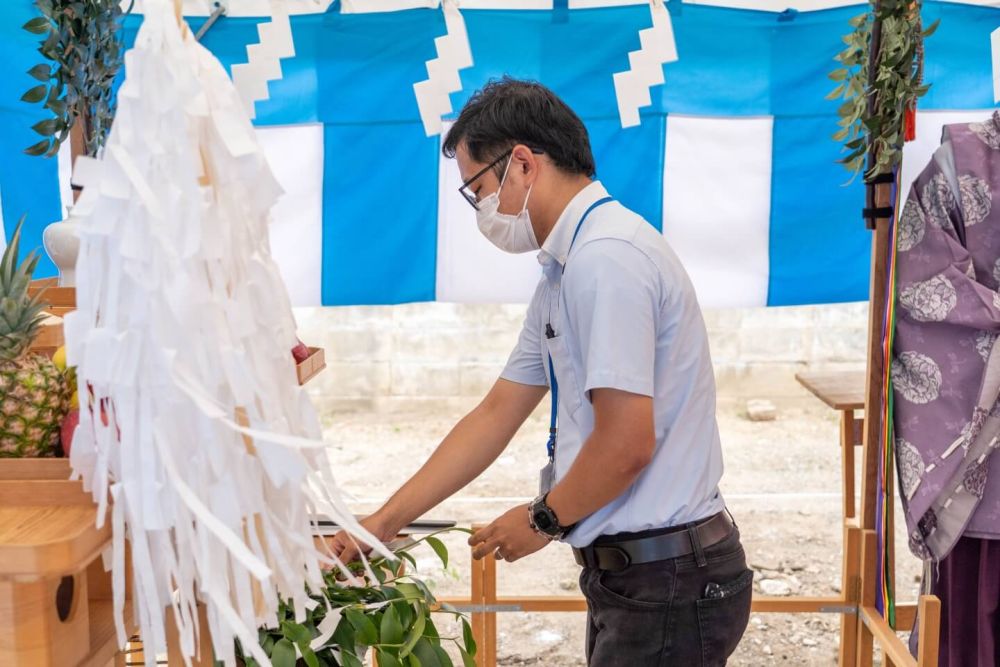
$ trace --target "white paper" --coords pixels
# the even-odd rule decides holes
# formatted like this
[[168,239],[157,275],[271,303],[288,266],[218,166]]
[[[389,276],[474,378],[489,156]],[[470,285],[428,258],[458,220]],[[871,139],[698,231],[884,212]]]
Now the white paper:
[[443,129],[442,116],[453,112],[449,94],[461,90],[461,82],[459,70],[473,65],[472,53],[463,19],[454,0],[443,0],[442,5],[448,34],[435,38],[437,57],[426,62],[428,79],[415,83],[413,87],[426,136],[433,136],[441,133]]
[[652,27],[639,31],[640,49],[629,53],[630,69],[624,72],[614,73],[613,79],[622,127],[626,128],[640,125],[639,108],[652,105],[650,87],[664,84],[663,65],[677,60],[678,56],[670,16],[662,0],[650,0]]
[[[258,626],[274,621],[280,599],[290,599],[297,614],[305,613],[309,589],[323,587],[320,563],[332,562],[313,543],[309,514],[320,510],[383,553],[386,549],[358,524],[339,494],[316,413],[298,382],[291,354],[295,325],[288,296],[268,247],[269,213],[281,192],[257,141],[240,93],[218,61],[177,25],[170,0],[146,0],[146,17],[126,58],[128,66],[106,150],[96,162],[79,162],[75,178],[86,184],[80,207],[77,309],[65,318],[68,359],[76,366],[82,407],[69,462],[99,506],[98,521],[103,522],[111,496],[113,596],[121,639],[125,573],[124,540],[131,546],[134,608],[150,667],[166,648],[165,619],[169,613],[177,626],[182,659],[193,657],[201,633],[210,633],[217,660],[230,667],[235,664],[234,638],[263,665],[269,664],[256,642]],[[280,73],[279,59],[292,53],[286,16],[260,27],[261,43],[250,50],[249,87],[266,93],[266,78]],[[198,625],[197,603],[207,605],[207,626]],[[245,410],[247,427],[237,420],[238,409]]]

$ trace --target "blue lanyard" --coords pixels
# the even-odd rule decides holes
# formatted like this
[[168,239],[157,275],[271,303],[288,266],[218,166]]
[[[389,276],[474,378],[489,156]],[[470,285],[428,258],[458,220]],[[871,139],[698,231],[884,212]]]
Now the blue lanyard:
[[[549,437],[546,447],[550,461],[554,460],[558,429],[557,425],[558,411],[558,386],[551,354],[548,354],[548,360],[551,389],[551,411]],[[565,265],[568,261],[569,254],[584,223],[592,211],[602,205],[614,200],[610,197],[605,197],[592,204],[585,212],[578,223],[571,241],[563,267],[563,273],[565,273]],[[546,326],[546,337],[550,339],[556,335],[550,322]]]

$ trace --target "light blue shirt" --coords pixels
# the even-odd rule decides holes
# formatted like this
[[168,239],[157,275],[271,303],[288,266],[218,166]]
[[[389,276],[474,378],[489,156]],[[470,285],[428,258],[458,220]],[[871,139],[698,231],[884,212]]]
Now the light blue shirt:
[[[578,524],[565,541],[582,548],[599,536],[679,525],[709,517],[725,508],[718,486],[723,470],[720,438],[716,418],[716,391],[706,328],[690,279],[661,234],[637,214],[613,200],[594,209],[584,223],[574,244],[571,239],[584,212],[608,193],[596,180],[575,196],[566,207],[538,255],[544,274],[533,296],[519,340],[501,377],[509,381],[536,386],[550,386],[548,354],[552,360],[559,386],[558,439],[555,457],[555,481],[562,480],[593,430],[594,416],[588,393],[595,388],[611,388],[653,397],[656,444],[651,463],[623,494]],[[539,468],[546,462],[545,436],[539,433],[538,454]],[[544,335],[549,322],[557,335],[550,339]]]

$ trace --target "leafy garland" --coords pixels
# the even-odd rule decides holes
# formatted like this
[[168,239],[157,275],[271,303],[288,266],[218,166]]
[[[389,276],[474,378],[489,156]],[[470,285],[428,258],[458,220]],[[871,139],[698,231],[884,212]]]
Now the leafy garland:
[[[905,134],[905,112],[915,110],[916,100],[928,92],[930,85],[922,83],[923,39],[934,33],[939,20],[924,31],[920,17],[920,4],[911,0],[871,0],[871,10],[849,20],[854,31],[842,37],[847,47],[834,58],[843,66],[830,73],[829,77],[839,84],[826,98],[831,99],[844,98],[839,110],[841,129],[832,138],[844,144],[847,155],[841,161],[849,171],[856,173],[863,171],[868,154],[874,156],[864,177],[888,172],[900,164]],[[871,52],[873,28],[876,21],[880,21],[878,60],[872,71]],[[869,110],[869,98],[874,102]]]
[[37,51],[49,61],[36,65],[26,72],[40,83],[26,91],[21,100],[33,104],[40,103],[54,115],[36,123],[31,128],[44,138],[24,150],[29,155],[52,157],[56,154],[76,121],[81,120],[86,155],[95,156],[105,140],[114,116],[115,106],[113,83],[122,65],[124,48],[118,31],[123,14],[118,0],[35,0],[42,15],[28,21],[22,28],[31,33],[44,36]]
[[[453,667],[453,662],[443,646],[449,642],[459,650],[464,667],[475,667],[474,657],[477,650],[469,622],[450,605],[439,603],[425,583],[411,575],[402,574],[404,563],[416,569],[416,561],[409,552],[416,544],[425,543],[432,548],[446,569],[448,564],[448,551],[437,537],[438,531],[395,551],[396,559],[372,559],[370,566],[376,580],[361,586],[350,586],[338,580],[334,572],[325,573],[325,589],[310,596],[318,603],[300,623],[295,620],[293,607],[283,603],[279,609],[277,627],[263,627],[258,632],[259,643],[271,660],[274,667],[363,667],[366,653],[373,649],[381,667]],[[461,620],[462,637],[441,637],[433,621],[433,614],[451,615]],[[323,646],[314,649],[309,645],[320,635],[319,626],[329,613],[339,613],[340,619],[332,636]],[[245,653],[237,642],[237,656],[246,667],[259,667],[259,663]],[[365,576],[360,564],[356,563],[358,576]]]

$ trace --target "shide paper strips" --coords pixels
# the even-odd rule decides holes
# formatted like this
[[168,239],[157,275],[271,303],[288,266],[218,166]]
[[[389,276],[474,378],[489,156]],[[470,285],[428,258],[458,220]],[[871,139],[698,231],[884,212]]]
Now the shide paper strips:
[[[234,638],[263,665],[271,664],[257,645],[257,627],[275,622],[279,599],[291,599],[300,618],[311,603],[305,588],[322,586],[321,564],[341,565],[313,545],[310,517],[324,514],[369,543],[378,542],[355,521],[339,494],[322,440],[319,420],[304,390],[298,386],[290,349],[295,345],[295,325],[288,296],[268,247],[269,212],[281,193],[257,142],[243,98],[216,59],[178,21],[171,1],[145,2],[145,19],[126,59],[126,77],[118,94],[118,112],[105,150],[99,159],[79,158],[73,180],[85,187],[74,212],[79,216],[80,253],[77,265],[77,309],[64,320],[68,358],[79,374],[81,417],[71,450],[71,465],[100,506],[100,523],[111,501],[112,552],[104,557],[112,565],[119,643],[126,642],[123,622],[126,540],[130,548],[135,615],[146,647],[146,665],[166,649],[165,620],[174,618],[185,659],[193,658],[199,632],[210,631],[216,659],[235,666]],[[197,602],[206,604],[208,628],[198,628]]]

